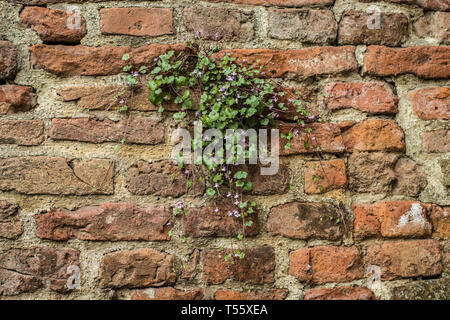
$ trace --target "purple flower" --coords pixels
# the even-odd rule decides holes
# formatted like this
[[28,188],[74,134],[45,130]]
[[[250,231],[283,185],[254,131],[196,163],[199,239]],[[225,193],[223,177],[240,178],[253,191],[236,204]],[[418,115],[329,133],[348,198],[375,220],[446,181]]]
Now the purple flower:
[[157,56],[154,60],[154,62],[157,62],[158,61],[158,57]]
[[215,208],[214,212],[217,212],[215,213],[219,212],[219,209],[218,208]]
[[234,202],[235,205],[239,205],[240,203],[238,200]]
[[239,197],[239,194],[237,192],[234,197],[236,199],[240,198]]
[[188,175],[189,175],[190,171],[189,173],[189,170],[185,170],[185,174]]
[[124,102],[124,99],[121,99],[120,102],[120,104],[124,104],[125,100]]
[[214,36],[216,40],[220,37],[219,36],[216,32]]
[[228,192],[227,197],[231,197],[232,196],[231,192]]
[[244,63],[247,63],[247,59],[243,59],[242,62],[242,63],[246,64]]
[[170,226],[172,225],[172,222],[169,222],[165,225]]
[[201,37],[201,31],[196,31],[197,36],[200,37]]
[[131,74],[135,77],[138,77],[139,76],[139,72],[136,71]]
[[179,201],[175,202],[175,207],[179,209],[183,208],[183,201],[181,200],[177,200]]
[[234,80],[233,77],[229,76],[227,76],[226,79],[228,81],[233,81]]
[[218,183],[215,183],[214,187],[217,189],[219,187]]
[[195,114],[196,117],[199,117],[200,115],[199,111],[198,113],[197,111]]
[[310,138],[314,141],[317,139],[314,137]]
[[315,119],[315,115],[312,115],[307,118],[310,120],[314,120]]
[[297,129],[295,129],[293,133],[296,137],[299,133],[299,130]]
[[229,211],[228,214],[230,216],[234,215],[233,214],[233,212]]
[[273,116],[275,118],[276,118],[280,115],[278,113],[274,113]]
[[185,42],[187,40],[185,36],[184,35],[183,39]]

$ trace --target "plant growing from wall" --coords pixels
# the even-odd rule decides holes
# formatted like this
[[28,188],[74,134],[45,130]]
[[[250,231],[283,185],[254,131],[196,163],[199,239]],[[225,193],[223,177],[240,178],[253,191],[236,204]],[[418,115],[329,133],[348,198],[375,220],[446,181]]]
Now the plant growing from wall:
[[[291,148],[291,140],[303,130],[307,138],[304,143],[305,148],[319,153],[321,148],[317,144],[309,145],[309,141],[316,141],[310,136],[312,129],[305,123],[320,122],[320,118],[310,114],[306,104],[299,99],[300,93],[290,90],[284,90],[265,77],[262,65],[258,67],[248,64],[245,59],[239,62],[228,54],[220,54],[217,46],[191,43],[187,44],[188,50],[180,52],[170,51],[156,58],[149,68],[143,66],[135,67],[131,57],[127,53],[122,58],[129,63],[123,69],[128,73],[126,86],[118,96],[121,112],[128,112],[127,97],[133,96],[133,88],[146,81],[150,90],[149,99],[152,104],[158,107],[158,112],[164,112],[167,106],[176,106],[177,111],[172,114],[178,127],[192,129],[195,121],[201,121],[205,130],[214,128],[222,132],[222,136],[226,136],[226,129],[244,129],[277,128],[277,118],[284,113],[291,113],[295,109],[296,115],[292,118],[299,126],[293,126],[289,132],[281,134],[286,151]],[[178,163],[188,177],[187,190],[192,188],[197,181],[205,185],[206,195],[218,203],[227,203],[229,209],[226,213],[242,223],[242,228],[236,238],[240,241],[245,241],[246,228],[253,226],[252,214],[256,211],[257,203],[245,200],[245,194],[252,191],[253,185],[248,172],[238,165],[238,159],[243,156],[247,161],[253,151],[238,145],[233,145],[233,158],[227,160],[224,152],[217,152],[209,157],[212,161],[200,159],[201,165],[185,165],[185,159],[180,155]],[[202,149],[215,142],[204,139],[191,139],[192,147]],[[174,215],[190,214],[181,199],[174,206]],[[244,258],[243,250],[233,249],[232,253],[226,255],[225,259]],[[219,214],[220,209],[217,205],[212,214]]]

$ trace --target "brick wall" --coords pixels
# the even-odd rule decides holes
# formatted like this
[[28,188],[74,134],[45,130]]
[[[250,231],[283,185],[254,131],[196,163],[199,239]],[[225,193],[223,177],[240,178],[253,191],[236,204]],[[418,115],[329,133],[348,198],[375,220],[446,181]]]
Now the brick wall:
[[[388,1],[352,0],[266,0],[154,1],[0,0],[0,298],[89,299],[367,299],[416,298],[449,299],[450,200],[449,196],[450,108],[450,3],[446,0],[392,0]],[[258,200],[258,218],[247,232],[246,258],[233,264],[223,262],[239,227],[231,217],[215,215],[200,186],[186,193],[186,176],[168,160],[171,152],[170,136],[174,126],[169,112],[160,115],[148,101],[145,88],[130,101],[131,116],[118,113],[114,95],[124,82],[122,55],[128,53],[142,66],[168,50],[182,50],[184,37],[194,39],[197,30],[207,42],[219,41],[224,50],[250,63],[263,62],[265,74],[301,91],[325,122],[313,126],[324,152],[323,171],[318,172],[317,157],[304,148],[304,135],[295,136],[290,150],[283,152],[279,174],[262,178],[255,173],[255,187],[249,199]],[[180,198],[192,208],[188,216],[173,219],[171,207]],[[66,286],[76,267],[80,267],[80,287],[72,290]],[[375,5],[380,10],[380,27],[373,27],[368,7]],[[80,10],[81,20],[74,17],[74,4]],[[315,174],[323,188],[312,181]],[[128,143],[119,144],[124,135]]]

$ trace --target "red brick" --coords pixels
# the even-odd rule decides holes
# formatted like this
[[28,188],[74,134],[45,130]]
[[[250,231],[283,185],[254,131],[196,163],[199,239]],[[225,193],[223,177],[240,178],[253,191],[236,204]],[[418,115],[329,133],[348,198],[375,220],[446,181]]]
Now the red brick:
[[324,288],[308,290],[305,295],[304,300],[376,300],[374,293],[370,290],[364,287],[339,287],[337,288]]
[[173,50],[178,52],[186,49],[185,44],[177,44],[173,45],[165,44],[153,44],[133,49],[123,46],[119,47],[109,46],[96,47],[52,45],[38,44],[30,47],[31,56],[30,60],[33,68],[44,69],[49,72],[63,77],[82,75],[98,76],[103,75],[112,75],[121,73],[123,68],[130,61],[123,61],[122,58],[125,53],[129,53],[132,61],[136,67],[144,65],[150,66],[154,63],[153,59],[170,50]]
[[124,119],[116,122],[108,119],[101,120],[90,118],[81,118],[67,119],[52,119],[52,126],[49,133],[51,138],[55,140],[67,140],[89,142],[95,143],[112,142],[120,142],[124,138],[126,143],[147,144],[156,144],[164,142],[164,126],[161,122],[148,118],[134,118]]
[[283,236],[294,239],[318,239],[337,240],[342,237],[340,226],[336,224],[335,219],[331,220],[330,217],[339,218],[338,208],[330,204],[314,203],[306,203],[293,202],[277,206],[271,209],[267,222],[267,229],[271,234]]
[[324,101],[327,107],[331,110],[337,110],[345,108],[352,108],[372,114],[393,114],[398,112],[398,98],[393,92],[392,88],[388,84],[380,82],[341,83],[337,82],[333,82],[326,85],[324,89]]
[[408,19],[404,14],[398,13],[380,13],[380,28],[369,28],[368,24],[371,22],[371,15],[366,12],[351,10],[344,13],[339,24],[339,44],[350,44],[354,45],[363,44],[369,45],[374,44],[390,46],[400,46],[408,37]]
[[395,76],[405,74],[412,74],[422,78],[446,78],[450,77],[450,47],[419,46],[404,48],[392,48],[381,46],[369,46],[365,55],[364,60],[363,74],[382,76]]
[[192,254],[191,258],[190,259],[187,263],[183,264],[183,270],[181,276],[182,279],[186,279],[191,280],[195,278],[197,274],[197,268],[200,258],[200,251],[197,249],[195,249]]
[[[435,10],[446,11],[450,10],[450,3],[446,0],[384,0],[384,1],[393,3],[408,4],[412,4],[417,5],[425,9],[431,10]],[[377,2],[380,0],[360,0],[360,2]]]
[[397,155],[378,152],[372,153],[355,153],[350,156],[348,160],[349,189],[356,192],[385,193],[391,192],[396,179],[396,175],[394,169],[398,159]]
[[15,239],[21,235],[23,231],[22,222],[20,218],[18,213],[19,209],[19,205],[12,204],[5,201],[0,201],[0,238]]
[[171,210],[167,206],[163,207],[152,207],[140,208],[131,203],[104,203],[100,206],[86,207],[73,211],[57,208],[43,214],[38,214],[34,216],[36,225],[36,236],[43,239],[60,240],[80,239],[81,240],[107,240],[111,241],[128,240],[143,240],[147,241],[164,240],[169,240],[168,232],[171,228],[168,224],[172,216]]
[[0,114],[5,114],[28,111],[33,108],[37,105],[37,97],[34,93],[32,87],[25,86],[11,85],[2,85],[0,88]]
[[290,171],[288,166],[280,162],[277,173],[272,175],[262,175],[261,170],[262,166],[258,165],[253,165],[249,164],[237,166],[231,169],[232,175],[239,171],[244,171],[248,173],[247,180],[251,181],[253,185],[252,190],[246,193],[253,195],[260,195],[283,194],[287,192],[289,188],[290,178]]
[[391,242],[373,245],[369,247],[365,259],[366,265],[375,265],[381,267],[381,280],[390,280],[402,278],[425,276],[434,276],[439,275],[442,271],[440,247],[438,240],[411,240],[409,241],[401,241]]
[[220,290],[216,291],[215,296],[215,300],[284,300],[288,294],[288,289],[280,289],[270,290],[265,292],[261,291],[244,291],[230,290],[224,289],[226,290]]
[[106,8],[100,9],[100,29],[103,34],[115,34],[139,36],[157,36],[174,34],[175,30],[173,22],[173,9],[169,8]]
[[0,144],[15,144],[29,146],[38,145],[42,143],[45,139],[44,134],[44,122],[41,120],[0,120]]
[[365,119],[342,133],[342,135],[346,149],[350,152],[361,151],[402,151],[405,149],[404,134],[401,128],[392,120],[370,119]]
[[[280,138],[280,154],[284,155],[304,153],[314,153],[320,149],[324,152],[337,153],[341,153],[345,151],[344,141],[343,141],[340,128],[338,125],[331,123],[316,123],[308,124],[303,128],[297,125],[284,123],[280,124],[279,127],[280,133],[287,134],[290,132],[294,133],[298,129],[298,134],[293,136],[293,139],[289,141],[291,145],[290,149],[286,150],[285,146],[288,142],[285,138]],[[305,128],[310,128],[313,130],[309,133],[306,132]]]
[[423,145],[425,152],[434,153],[443,153],[450,152],[450,130],[442,129],[441,130],[427,131],[423,131]]
[[436,39],[440,43],[446,45],[450,44],[450,12],[425,12],[424,16],[417,20],[413,25],[415,34],[420,38],[432,38]]
[[294,276],[300,281],[311,281],[320,284],[331,282],[347,282],[362,278],[364,274],[362,261],[359,249],[355,246],[351,247],[319,246],[317,247],[299,249],[290,253],[290,262],[289,273]]
[[[82,38],[87,34],[86,23],[85,18],[63,10],[56,10],[40,7],[27,7],[20,13],[20,21],[23,26],[30,28],[37,32],[41,39],[46,42],[71,43],[79,43]],[[79,23],[79,27],[74,24]]]
[[301,42],[320,44],[333,44],[336,38],[337,32],[337,25],[333,13],[329,10],[310,10],[278,9],[268,11],[268,36],[274,39],[289,40],[293,40]]
[[0,79],[9,79],[14,77],[16,72],[17,62],[17,53],[15,48],[11,42],[7,41],[0,41]]
[[13,191],[24,194],[39,194],[72,195],[112,194],[114,189],[113,185],[114,167],[114,163],[109,160],[103,159],[92,159],[88,160],[68,159],[57,157],[52,157],[39,156],[35,157],[9,158],[0,159],[0,171],[2,175],[0,182],[0,190],[5,191]]
[[378,235],[388,238],[398,238],[419,237],[430,236],[432,232],[432,225],[428,217],[431,213],[440,209],[436,206],[413,201],[389,201],[385,202],[378,202],[374,204],[370,204],[366,203],[354,205],[353,210],[355,215],[354,228],[354,233],[357,238],[365,238]]
[[[123,106],[117,96],[121,92],[124,90],[123,86],[113,85],[107,86],[76,86],[64,87],[57,90],[57,94],[65,101],[77,101],[77,105],[79,108],[92,110],[117,110]],[[133,89],[133,94],[126,97],[126,104],[129,108],[130,111],[156,111],[159,107],[149,102],[149,90],[148,85],[141,86],[137,85]],[[181,108],[173,103],[162,103],[166,111],[177,111]]]
[[250,41],[254,38],[255,30],[255,26],[253,22],[253,15],[252,11],[235,9],[204,7],[194,7],[190,8],[184,8],[183,13],[184,23],[188,31],[199,32],[202,39],[230,41],[242,41],[240,42]]
[[315,6],[325,6],[333,4],[335,0],[206,0],[212,2],[222,2],[238,4],[255,5],[275,6],[288,7],[298,7],[314,5]]
[[202,300],[204,295],[203,294],[203,290],[199,288],[192,290],[188,290],[184,291],[175,289],[171,287],[167,287],[163,288],[152,288],[141,290],[131,290],[131,296],[132,300]]
[[333,159],[335,160],[321,161],[315,161],[307,162],[304,172],[305,180],[305,193],[310,194],[316,194],[326,192],[330,190],[341,188],[346,186],[347,182],[345,161],[339,159]]
[[433,232],[432,236],[437,238],[444,239],[450,239],[450,207],[442,207],[434,206],[433,210],[429,214],[430,219],[433,226]]
[[137,249],[131,250],[116,251],[106,254],[102,260],[100,270],[100,286],[114,288],[139,288],[151,286],[157,287],[171,285],[176,282],[176,275],[173,271],[173,256],[168,254],[151,249]]
[[150,163],[143,161],[139,161],[128,169],[127,186],[128,189],[131,193],[139,195],[148,195],[152,194],[156,195],[177,197],[187,193],[192,194],[202,194],[204,190],[204,185],[198,181],[193,181],[193,187],[188,190],[188,182],[189,178],[184,172],[184,171],[171,161],[157,161]]
[[[243,228],[243,221],[241,218],[237,219],[234,217],[229,215],[229,212],[237,208],[237,207],[229,203],[221,202],[223,203],[211,203],[201,208],[191,208],[187,214],[183,214],[182,223],[184,234],[189,236],[196,237],[214,236],[217,237],[226,237],[237,236],[238,234],[242,234],[246,236],[253,236],[258,234],[260,228],[257,211],[245,218],[245,221],[253,221],[253,226]],[[216,207],[219,211],[215,212]]]
[[[227,53],[236,58],[239,64],[244,60],[256,67],[263,66],[262,71],[269,77],[303,78],[318,75],[334,74],[357,70],[357,64],[354,53],[355,47],[351,46],[331,47],[323,46],[321,47],[316,47],[292,50],[249,49],[245,49],[225,50],[218,53],[216,57],[220,57]],[[328,63],[333,60],[336,63]],[[255,62],[260,59],[259,63]]]
[[16,295],[25,292],[33,291],[39,288],[47,287],[54,291],[62,293],[69,291],[67,285],[67,281],[71,274],[68,268],[71,266],[79,266],[79,259],[80,251],[73,249],[56,249],[48,247],[26,247],[24,248],[10,249],[0,253],[0,295]]
[[411,100],[414,112],[418,117],[424,120],[446,120],[450,119],[450,87],[437,87],[435,88],[428,88],[420,89],[412,91],[408,94],[409,99]]
[[220,284],[224,282],[228,279],[255,284],[273,283],[275,280],[274,276],[275,266],[275,253],[273,248],[268,246],[244,249],[245,256],[243,259],[231,257],[229,261],[225,261],[225,255],[234,253],[230,250],[211,250],[204,252],[202,257],[203,265],[203,281],[209,284]]

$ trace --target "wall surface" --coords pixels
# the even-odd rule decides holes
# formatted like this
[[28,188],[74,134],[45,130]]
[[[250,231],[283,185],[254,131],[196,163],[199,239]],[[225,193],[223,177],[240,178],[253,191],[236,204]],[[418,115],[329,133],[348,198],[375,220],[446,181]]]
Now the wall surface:
[[[450,154],[450,2],[446,0],[335,0],[88,1],[80,0],[21,0],[0,2],[0,299],[332,299],[450,299],[450,218],[449,214]],[[247,197],[258,201],[258,220],[246,240],[246,258],[233,264],[224,262],[224,255],[236,240],[237,222],[225,214],[215,215],[201,188],[186,193],[186,176],[169,162],[173,124],[170,112],[160,114],[148,101],[146,88],[130,103],[130,112],[121,114],[113,96],[124,82],[122,55],[128,53],[144,65],[171,48],[178,48],[184,37],[194,40],[197,30],[210,43],[217,41],[237,57],[264,63],[264,71],[283,85],[303,90],[305,98],[326,121],[317,128],[319,143],[325,147],[323,164],[327,178],[314,171],[317,156],[304,150],[302,136],[295,137],[291,151],[282,157],[282,168],[276,176],[257,177],[254,193]],[[172,218],[172,207],[179,198],[193,208],[188,216]],[[367,9],[380,11],[378,23]],[[316,173],[324,190],[311,181]],[[70,12],[80,12],[82,19],[76,20]],[[80,267],[80,286],[74,280]],[[127,138],[125,145],[119,142],[124,134]]]

